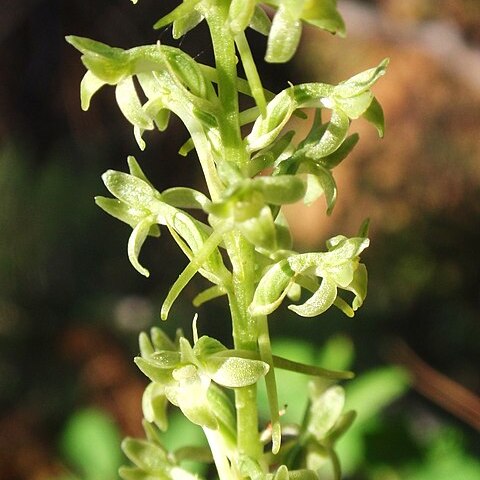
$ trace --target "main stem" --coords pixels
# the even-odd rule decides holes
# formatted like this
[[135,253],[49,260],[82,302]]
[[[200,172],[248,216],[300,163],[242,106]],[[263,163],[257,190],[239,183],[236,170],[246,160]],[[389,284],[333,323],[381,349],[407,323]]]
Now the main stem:
[[[235,348],[253,351],[257,352],[257,335],[256,322],[248,312],[248,307],[253,299],[254,283],[254,249],[240,234],[233,234],[225,240],[233,267],[232,288],[228,295],[232,321],[233,336]],[[259,439],[258,428],[258,418],[256,385],[235,389],[235,401],[237,416],[237,442],[240,455],[246,455],[260,462],[262,454],[262,446]]]
[[[220,130],[224,148],[222,161],[226,161],[237,167],[241,172],[245,168],[248,158],[241,136],[239,118],[235,41],[228,28],[228,15],[229,1],[213,2],[205,14],[211,34],[218,77],[218,94],[224,113]],[[248,312],[248,306],[252,303],[255,283],[254,268],[254,247],[238,232],[225,235],[224,241],[232,266],[232,281],[228,294],[232,323],[232,330],[235,348],[247,350],[257,351],[257,332],[255,322]],[[237,444],[239,456],[245,455],[261,463],[262,447],[258,431],[258,414],[256,385],[235,389],[235,401],[237,417]]]

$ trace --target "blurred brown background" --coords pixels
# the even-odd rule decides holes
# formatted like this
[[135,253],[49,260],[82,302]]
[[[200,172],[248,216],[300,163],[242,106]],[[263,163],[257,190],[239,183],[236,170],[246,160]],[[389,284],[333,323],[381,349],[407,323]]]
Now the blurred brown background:
[[[133,366],[138,332],[159,322],[158,312],[166,290],[185,262],[167,235],[147,243],[143,256],[153,275],[149,281],[139,277],[126,260],[128,229],[94,207],[92,196],[105,193],[99,175],[108,168],[125,169],[126,155],[134,153],[159,190],[175,185],[203,186],[193,157],[179,158],[176,152],[186,138],[184,128],[175,120],[166,135],[147,136],[148,150],[139,153],[130,129],[118,111],[111,90],[99,93],[87,114],[80,110],[78,90],[84,69],[76,52],[63,41],[66,34],[82,35],[125,48],[159,40],[177,46],[169,31],[157,32],[150,27],[173,3],[143,0],[135,7],[127,0],[104,1],[4,0],[0,20],[0,339],[0,480],[40,480],[117,478],[84,465],[97,438],[97,452],[102,452],[105,472],[115,471],[119,462],[118,441],[124,435],[141,435],[140,397],[146,381]],[[322,248],[326,237],[339,233],[353,235],[365,217],[370,217],[372,243],[365,257],[370,277],[370,293],[364,308],[352,321],[335,312],[313,321],[291,317],[284,309],[271,325],[273,337],[321,346],[334,335],[346,335],[354,341],[358,377],[388,365],[402,365],[410,373],[410,388],[388,404],[362,432],[362,462],[351,463],[346,476],[352,479],[474,480],[480,478],[479,445],[480,249],[480,2],[476,0],[374,0],[338,2],[348,27],[346,40],[304,28],[301,48],[295,62],[280,66],[264,65],[266,87],[278,91],[291,82],[318,81],[336,83],[390,56],[388,74],[374,89],[386,112],[386,138],[380,141],[372,127],[359,121],[352,127],[362,135],[358,147],[336,172],[340,198],[331,218],[325,218],[323,199],[308,209],[294,205],[287,211],[299,249]],[[220,301],[200,310],[202,325],[229,343],[225,306]],[[183,38],[181,47],[204,63],[212,61],[204,26]],[[171,333],[180,325],[188,332],[194,311],[190,303],[197,289],[194,284],[175,308],[175,320],[164,326]],[[264,45],[262,37],[251,35],[256,55],[261,62]]]

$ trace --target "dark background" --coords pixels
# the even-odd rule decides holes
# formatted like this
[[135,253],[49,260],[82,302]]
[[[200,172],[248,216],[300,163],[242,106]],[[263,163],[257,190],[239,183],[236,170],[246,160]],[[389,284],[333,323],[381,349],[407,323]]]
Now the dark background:
[[[99,92],[87,113],[80,111],[78,88],[84,72],[78,53],[63,41],[66,34],[77,34],[125,48],[158,41],[178,45],[168,31],[156,32],[150,27],[173,3],[141,0],[136,7],[126,0],[104,1],[3,0],[0,29],[0,480],[92,478],[68,441],[71,422],[84,412],[92,413],[93,432],[108,424],[112,435],[98,441],[104,444],[126,435],[141,435],[140,400],[145,381],[132,364],[138,332],[160,322],[158,312],[165,293],[186,261],[166,234],[147,243],[141,256],[153,275],[147,281],[132,269],[125,255],[129,228],[102,213],[93,203],[93,195],[106,194],[99,175],[108,168],[126,170],[126,156],[133,153],[159,190],[182,184],[204,189],[194,157],[178,157],[177,151],[187,137],[184,128],[175,119],[164,135],[146,135],[147,149],[140,153],[129,126],[116,107],[112,90]],[[326,238],[338,233],[353,235],[364,217],[372,217],[371,246],[365,256],[370,276],[370,293],[365,306],[352,321],[333,311],[318,319],[298,319],[283,309],[271,322],[272,337],[319,347],[335,334],[349,337],[355,346],[354,368],[360,377],[391,365],[402,365],[410,375],[409,387],[401,387],[363,433],[364,459],[349,470],[350,478],[382,480],[409,478],[423,480],[449,478],[478,479],[479,380],[480,152],[480,5],[476,0],[341,2],[349,33],[346,41],[306,28],[296,61],[283,66],[262,65],[266,87],[278,91],[290,82],[323,81],[335,83],[379,62],[385,56],[392,57],[389,72],[375,89],[387,118],[387,137],[379,142],[372,128],[358,121],[353,127],[361,133],[360,146],[338,170],[339,201],[333,216],[325,220],[323,200],[306,211],[297,206],[287,210],[299,250],[322,248]],[[230,323],[222,300],[199,310],[201,328],[228,343]],[[185,291],[165,329],[172,334],[179,325],[189,332],[194,310],[189,301],[204,284],[199,280]],[[205,28],[201,26],[182,39],[182,48],[201,61],[210,64],[211,56]],[[262,37],[251,35],[255,54],[261,62],[264,45]]]

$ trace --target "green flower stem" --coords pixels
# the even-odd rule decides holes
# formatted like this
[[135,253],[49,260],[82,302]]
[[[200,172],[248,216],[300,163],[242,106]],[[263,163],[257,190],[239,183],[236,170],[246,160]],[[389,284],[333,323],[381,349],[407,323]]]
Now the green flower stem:
[[240,167],[244,167],[247,161],[247,157],[241,136],[239,120],[239,110],[237,84],[237,74],[235,44],[234,40],[228,29],[228,21],[229,1],[223,0],[211,4],[209,8],[204,11],[205,16],[210,30],[218,75],[218,95],[223,109],[224,115],[220,124],[220,128],[224,150],[224,159]]
[[266,113],[266,101],[262,84],[249,45],[244,32],[242,32],[235,36],[235,42],[240,55],[247,79],[249,83],[252,95],[263,117]]
[[[244,239],[242,235],[235,233],[227,236],[225,241],[232,264],[233,269],[232,286],[228,294],[232,320],[232,330],[235,348],[249,351],[257,352],[257,337],[256,322],[248,312],[248,306],[253,298],[255,277],[254,272],[254,247]],[[256,385],[235,389],[235,402],[237,414],[237,439],[239,454],[246,455],[260,463],[262,455],[262,448],[258,431],[258,417]]]
[[[220,125],[220,131],[224,148],[224,159],[245,170],[248,158],[240,130],[235,42],[227,27],[230,1],[222,0],[211,4],[204,12],[210,30],[218,75],[218,94],[224,115]],[[255,280],[254,271],[254,247],[238,233],[224,235],[224,239],[228,254],[232,263],[233,274],[231,287],[228,295],[232,318],[232,330],[235,348],[257,351],[257,335],[255,323],[248,313],[248,306],[253,298]],[[237,413],[237,438],[239,455],[246,455],[255,460],[260,462],[262,454],[262,446],[260,442],[258,430],[258,418],[256,385],[235,389],[235,401]]]

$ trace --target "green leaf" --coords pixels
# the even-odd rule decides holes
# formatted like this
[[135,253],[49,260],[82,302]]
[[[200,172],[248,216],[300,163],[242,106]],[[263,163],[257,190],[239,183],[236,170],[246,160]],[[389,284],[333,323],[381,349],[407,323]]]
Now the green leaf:
[[342,335],[336,335],[328,339],[328,340],[322,348],[319,355],[316,363],[319,365],[323,365],[331,369],[343,370],[350,368],[353,362],[355,351],[354,353],[353,343],[351,339]]
[[382,409],[405,393],[409,389],[410,379],[408,373],[401,368],[388,366],[379,368],[363,374],[350,383],[347,388],[347,408],[356,410],[358,414],[358,422],[363,423],[378,414]]
[[218,384],[230,388],[236,388],[243,387],[255,384],[261,377],[265,376],[269,369],[268,364],[259,360],[255,360],[236,357],[229,357],[212,355],[205,362],[205,366],[209,376]]
[[87,479],[116,478],[116,472],[122,461],[122,455],[118,448],[121,437],[117,427],[110,417],[100,410],[90,408],[76,411],[68,418],[60,439],[60,448],[64,458],[70,465],[76,469],[81,477]]

